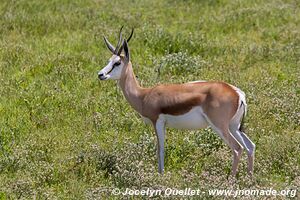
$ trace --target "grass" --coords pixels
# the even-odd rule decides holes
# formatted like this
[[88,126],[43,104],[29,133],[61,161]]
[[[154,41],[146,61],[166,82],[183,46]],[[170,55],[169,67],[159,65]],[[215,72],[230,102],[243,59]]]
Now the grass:
[[[205,1],[187,0],[142,1],[130,0],[117,1],[91,0],[59,0],[46,1],[32,0],[4,1],[0,3],[0,165],[0,199],[48,199],[76,199],[115,198],[104,188],[140,188],[144,187],[157,188],[173,187],[178,188],[199,188],[204,191],[214,188],[256,188],[295,189],[300,187],[300,105],[300,3],[295,0],[251,0],[243,1],[209,0]],[[153,129],[145,125],[127,103],[113,81],[101,82],[97,81],[97,72],[105,66],[110,55],[103,42],[102,36],[106,35],[115,44],[117,33],[121,25],[125,26],[125,33],[129,34],[131,27],[135,27],[135,34],[129,45],[134,69],[142,85],[147,86],[168,82],[178,83],[196,80],[222,80],[238,86],[246,92],[249,111],[246,120],[247,133],[257,146],[254,178],[250,180],[246,173],[246,156],[244,152],[238,179],[233,183],[227,178],[231,165],[231,154],[229,149],[210,129],[195,131],[168,130],[166,146],[166,174],[162,176],[157,175],[155,151],[155,137]],[[202,198],[216,198],[205,194]],[[161,71],[158,77],[157,68]]]

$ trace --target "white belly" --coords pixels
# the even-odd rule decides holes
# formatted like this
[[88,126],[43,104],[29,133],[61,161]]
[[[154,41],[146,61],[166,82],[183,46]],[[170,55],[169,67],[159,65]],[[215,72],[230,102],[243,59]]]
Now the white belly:
[[188,112],[182,115],[177,115],[161,114],[160,117],[164,119],[166,123],[167,128],[168,127],[180,129],[187,129],[191,130],[196,129],[205,128],[209,125],[208,124],[204,116],[204,114],[202,108],[199,106],[196,107],[192,109]]

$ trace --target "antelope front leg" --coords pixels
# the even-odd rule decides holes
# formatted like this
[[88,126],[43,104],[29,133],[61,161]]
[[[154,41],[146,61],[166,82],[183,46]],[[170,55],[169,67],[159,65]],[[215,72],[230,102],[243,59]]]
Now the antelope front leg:
[[165,132],[165,124],[164,120],[160,119],[157,119],[155,126],[156,136],[157,134],[157,148],[158,166],[158,172],[161,174],[163,174],[164,170],[164,150]]

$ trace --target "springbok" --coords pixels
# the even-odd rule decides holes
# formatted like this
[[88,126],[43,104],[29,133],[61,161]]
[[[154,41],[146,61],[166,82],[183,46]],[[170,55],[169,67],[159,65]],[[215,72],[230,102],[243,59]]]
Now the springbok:
[[122,39],[122,27],[119,34],[119,40],[115,48],[104,36],[104,40],[107,47],[113,54],[108,63],[98,74],[99,80],[105,80],[112,79],[117,80],[120,87],[126,99],[129,103],[141,116],[146,123],[152,124],[156,132],[157,140],[158,172],[163,174],[164,170],[164,154],[165,126],[180,129],[186,129],[193,130],[203,128],[210,126],[223,140],[231,149],[233,154],[232,175],[236,176],[239,161],[244,147],[247,152],[248,158],[248,167],[247,171],[251,176],[253,172],[255,145],[242,130],[242,120],[246,114],[247,106],[244,92],[238,88],[229,84],[223,82],[209,81],[198,81],[181,84],[166,84],[160,85],[150,88],[144,88],[140,86],[136,79],[130,59],[130,52],[128,47],[128,43],[133,34],[133,28],[128,39]]

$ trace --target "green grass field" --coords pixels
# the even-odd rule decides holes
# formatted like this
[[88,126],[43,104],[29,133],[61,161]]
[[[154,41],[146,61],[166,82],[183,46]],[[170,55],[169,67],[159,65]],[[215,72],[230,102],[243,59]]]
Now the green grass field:
[[[211,189],[300,189],[300,19],[300,2],[296,0],[249,0],[245,1],[213,0],[125,0],[121,1],[87,0],[54,0],[50,1],[30,0],[2,0],[0,6],[0,199],[96,199],[119,198],[123,196],[111,196],[111,188],[130,189],[148,188],[198,188],[204,191]],[[165,172],[164,176],[157,174],[156,149],[156,138],[152,127],[145,125],[126,101],[114,81],[99,82],[97,72],[105,66],[111,54],[105,47],[102,36],[106,35],[112,43],[116,43],[120,26],[125,25],[124,33],[129,35],[131,27],[135,27],[135,33],[129,45],[134,69],[142,86],[149,87],[159,83],[180,83],[196,80],[222,80],[237,86],[247,93],[248,113],[245,120],[246,132],[256,144],[255,172],[252,179],[246,174],[246,152],[242,156],[237,180],[227,179],[231,168],[232,156],[229,148],[209,129],[194,131],[180,131],[171,129],[167,130]],[[206,199],[219,199],[206,193],[200,197]]]

